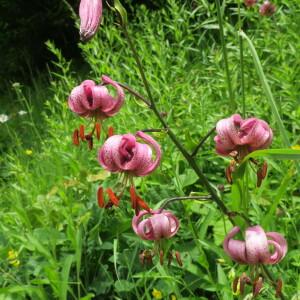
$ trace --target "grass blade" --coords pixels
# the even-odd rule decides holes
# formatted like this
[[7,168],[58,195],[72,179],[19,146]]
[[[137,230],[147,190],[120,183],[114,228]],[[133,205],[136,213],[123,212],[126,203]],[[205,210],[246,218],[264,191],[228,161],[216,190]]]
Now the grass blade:
[[242,31],[240,31],[240,35],[247,41],[253,60],[263,88],[270,105],[278,127],[282,137],[285,147],[291,147],[290,142],[286,131],[284,127],[284,125],[280,117],[278,109],[276,103],[274,99],[269,85],[265,75],[259,58],[255,48],[252,42],[246,34]]
[[67,294],[69,278],[70,271],[71,267],[74,257],[73,255],[68,255],[64,261],[61,274],[60,292],[59,295],[60,300],[66,300],[67,298]]

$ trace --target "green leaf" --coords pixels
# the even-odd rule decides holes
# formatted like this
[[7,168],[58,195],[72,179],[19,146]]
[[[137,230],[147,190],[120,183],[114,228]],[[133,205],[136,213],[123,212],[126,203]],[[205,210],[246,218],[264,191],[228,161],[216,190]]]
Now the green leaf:
[[95,295],[96,294],[90,293],[89,293],[85,296],[80,298],[80,300],[87,300],[94,299]]
[[276,195],[268,212],[265,216],[262,221],[262,225],[263,227],[267,227],[270,223],[273,218],[277,208],[282,198],[285,193],[290,182],[293,177],[294,173],[294,167],[291,167],[282,180],[279,188],[276,192]]
[[243,164],[248,160],[251,158],[260,157],[269,157],[273,159],[286,160],[300,160],[300,150],[296,150],[288,148],[289,149],[273,149],[259,150],[252,152],[245,157],[242,163]]
[[72,255],[68,255],[65,259],[63,265],[61,273],[61,280],[59,290],[60,290],[59,294],[59,298],[62,300],[68,299],[67,298],[67,294],[69,278],[70,271],[74,256]]
[[222,299],[227,300],[231,300],[233,299],[233,295],[231,290],[230,287],[230,283],[229,283],[222,267],[219,263],[217,266],[218,280],[218,281],[223,287],[221,292],[222,294]]
[[115,284],[116,291],[119,292],[130,292],[135,286],[135,284],[126,280],[118,280]]
[[119,0],[115,0],[114,3],[114,7],[119,14],[122,22],[123,27],[125,25],[126,27],[127,23],[127,14],[126,10],[123,6]]
[[199,179],[197,175],[193,170],[189,169],[188,169],[186,173],[180,175],[180,179],[182,184],[182,188],[192,185],[197,182],[198,178]]

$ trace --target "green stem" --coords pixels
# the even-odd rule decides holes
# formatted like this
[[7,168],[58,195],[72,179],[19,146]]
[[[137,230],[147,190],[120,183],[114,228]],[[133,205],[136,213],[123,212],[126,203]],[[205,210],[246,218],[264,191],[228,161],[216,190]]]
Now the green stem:
[[232,88],[231,84],[231,80],[229,71],[228,58],[227,50],[225,41],[223,24],[223,20],[221,11],[220,0],[216,0],[217,15],[219,27],[221,43],[222,47],[223,56],[224,60],[224,64],[228,89],[229,95],[229,104],[232,111],[234,111],[236,107]]
[[161,204],[160,211],[161,211],[168,205],[173,202],[178,201],[192,200],[199,201],[209,201],[211,200],[211,196],[207,195],[209,196],[190,196],[176,197],[167,199],[162,205]]
[[[241,80],[241,84],[242,102],[242,113],[244,119],[246,116],[246,112],[245,93],[245,89],[244,70],[244,64],[243,45],[243,40],[241,36],[239,34],[239,40],[240,58],[240,64]],[[238,3],[238,26],[239,32],[242,28],[241,11],[241,0],[239,0]]]
[[216,127],[215,127],[211,129],[201,140],[192,153],[191,156],[194,157],[205,142],[215,131]]
[[232,223],[234,223],[230,216],[228,209],[219,197],[216,191],[212,186],[206,177],[202,172],[195,160],[188,152],[180,142],[177,138],[175,133],[170,129],[166,122],[160,114],[158,108],[157,108],[153,97],[151,92],[150,87],[145,75],[142,64],[133,42],[127,30],[126,24],[122,26],[122,27],[130,48],[132,52],[138,68],[150,102],[151,103],[150,107],[164,128],[167,129],[166,132],[169,136],[172,141],[187,161],[191,167],[195,172],[199,178],[201,182],[205,187],[210,194],[213,200],[219,207],[223,213],[229,217]]

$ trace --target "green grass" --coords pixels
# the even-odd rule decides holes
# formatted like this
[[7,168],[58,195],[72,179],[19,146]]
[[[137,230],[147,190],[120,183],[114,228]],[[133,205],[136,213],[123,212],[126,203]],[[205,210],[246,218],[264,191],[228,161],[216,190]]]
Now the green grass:
[[[222,215],[213,203],[200,204],[192,201],[170,206],[181,222],[180,232],[167,246],[182,253],[183,268],[174,264],[162,267],[155,259],[153,266],[142,268],[137,257],[141,250],[151,248],[152,243],[141,241],[131,230],[132,211],[129,204],[129,192],[124,195],[119,209],[102,210],[97,207],[96,192],[98,185],[113,186],[118,182],[118,175],[104,173],[96,159],[97,151],[103,140],[91,152],[82,144],[78,149],[72,145],[71,137],[73,129],[86,122],[69,112],[66,100],[72,88],[86,78],[86,74],[74,72],[71,62],[66,61],[52,43],[48,42],[47,47],[57,58],[50,67],[49,81],[37,81],[32,90],[15,86],[0,112],[15,116],[0,126],[1,136],[0,181],[0,220],[0,299],[152,299],[153,287],[162,292],[165,300],[173,293],[180,299],[233,299],[230,273],[241,274],[246,268],[233,263],[222,250],[221,243],[231,224],[223,221]],[[216,7],[208,1],[195,1],[193,5],[182,5],[170,0],[161,11],[149,11],[142,5],[130,20],[129,29],[141,58],[159,110],[167,113],[165,119],[188,150],[192,151],[199,141],[220,119],[231,114],[217,22]],[[292,146],[300,143],[300,62],[298,58],[300,49],[299,25],[300,21],[300,4],[296,0],[277,2],[280,8],[272,18],[260,18],[255,11],[242,9],[244,30],[253,42]],[[267,231],[278,231],[285,235],[289,244],[289,253],[283,261],[270,269],[275,277],[283,279],[286,299],[290,299],[300,290],[299,177],[292,162],[268,159],[270,173],[260,189],[255,188],[255,179],[252,173],[249,179],[251,207],[249,215],[253,223],[263,223]],[[103,23],[96,37],[80,48],[90,68],[89,78],[99,81],[101,75],[106,74],[117,81],[128,84],[140,93],[146,95],[134,60],[122,33],[114,23],[111,11],[106,10]],[[192,192],[207,194],[194,173],[164,133],[152,134],[162,145],[164,155],[160,168],[150,176],[136,181],[139,194],[154,207],[169,197],[187,195]],[[246,115],[259,117],[269,122],[274,130],[275,138],[271,148],[284,148],[283,142],[270,106],[255,68],[249,47],[244,43]],[[106,121],[106,126],[113,125],[117,133],[133,132],[147,128],[160,128],[160,124],[145,105],[126,93],[126,103],[118,115]],[[237,7],[234,1],[226,1],[224,31],[228,51],[229,69],[238,112],[242,114],[242,105],[237,27]],[[224,170],[229,161],[215,155],[213,139],[211,137],[197,155],[197,161],[213,185],[224,184],[226,192],[231,190],[224,177]],[[238,194],[234,190],[223,194],[226,205],[230,207],[237,203]],[[267,284],[258,299],[275,299],[273,288]],[[19,267],[13,266],[6,256],[11,249],[18,253]],[[31,112],[21,117],[15,113],[21,109]],[[14,107],[8,99],[18,99]],[[25,154],[28,149],[33,150],[31,155]]]

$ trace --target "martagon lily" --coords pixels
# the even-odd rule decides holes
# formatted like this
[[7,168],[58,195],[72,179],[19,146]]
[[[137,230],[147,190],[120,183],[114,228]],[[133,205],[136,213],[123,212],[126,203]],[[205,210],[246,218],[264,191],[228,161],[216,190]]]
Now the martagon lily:
[[[235,261],[241,264],[275,264],[279,262],[283,259],[287,252],[287,243],[283,236],[276,232],[265,232],[261,226],[257,225],[252,227],[247,228],[245,232],[245,241],[243,241],[232,239],[240,232],[240,228],[236,226],[230,231],[223,242],[223,246],[226,253]],[[270,252],[269,246],[273,246],[274,250]]]
[[[170,238],[176,234],[179,228],[179,222],[177,218],[170,211],[162,210],[155,210],[147,211],[143,210],[138,213],[138,215],[134,216],[132,220],[132,226],[135,233],[140,237],[145,240],[159,240],[165,238]],[[143,217],[150,214],[150,217],[143,219]]]
[[268,124],[264,121],[260,119],[256,118],[250,118],[243,120],[239,114],[235,114],[230,117],[219,121],[216,126],[217,135],[214,139],[216,143],[216,152],[221,155],[226,156],[234,156],[237,160],[241,160],[247,154],[256,150],[263,149],[267,148],[272,142],[273,134],[271,129]]
[[[232,157],[233,159],[226,170],[226,177],[228,182],[232,184],[232,174],[235,170],[235,166],[243,160],[246,155],[256,150],[264,149],[270,146],[272,142],[273,136],[272,130],[266,122],[254,117],[243,120],[239,114],[235,114],[230,117],[219,121],[216,126],[217,134],[214,139],[216,144],[216,151],[219,155]],[[249,161],[254,164],[257,169],[257,186],[260,186],[267,173],[267,165],[265,162],[260,164],[254,160]]]
[[[163,265],[164,259],[165,253],[164,255],[163,245],[160,241],[164,239],[168,239],[174,236],[177,232],[179,228],[179,221],[173,213],[169,211],[162,209],[157,210],[144,210],[140,211],[137,215],[133,217],[132,222],[132,227],[134,231],[138,236],[144,240],[153,241],[155,242],[155,246],[154,250],[144,250],[140,255],[140,260],[143,265],[146,260],[147,263],[151,263],[152,259],[155,255],[159,256],[159,260],[161,265]],[[166,254],[168,261],[168,265],[170,265],[174,257],[172,252],[169,248]],[[179,251],[175,251],[175,258],[180,267],[182,266],[182,262]]]
[[[82,124],[79,129],[75,129],[73,135],[73,142],[75,145],[79,145],[79,138],[83,141],[87,141],[91,149],[93,146],[93,136],[95,132],[98,141],[100,138],[100,134],[103,120],[113,116],[118,113],[124,102],[125,95],[123,89],[113,80],[107,76],[103,75],[102,78],[102,84],[98,85],[93,80],[85,80],[71,91],[68,101],[68,105],[71,110],[78,115],[85,118],[90,118],[94,119],[94,126],[92,130],[89,134],[85,134],[85,130]],[[110,85],[116,89],[117,95],[116,97],[112,96],[107,89],[106,85]]]
[[[135,135],[131,134],[118,135],[114,135],[108,138],[98,152],[98,160],[100,165],[107,170],[114,173],[121,173],[123,176],[122,189],[116,198],[119,199],[122,195],[128,181],[130,182],[130,194],[133,208],[134,208],[137,214],[140,207],[149,211],[149,208],[143,200],[136,194],[133,182],[133,177],[139,177],[148,175],[154,171],[159,165],[161,158],[161,149],[159,144],[150,136],[139,130]],[[98,203],[100,207],[105,207],[102,195],[98,193]],[[109,205],[116,204],[116,201],[111,201],[107,204]],[[111,193],[107,195],[112,200]],[[138,142],[138,138],[145,143]],[[153,159],[153,149],[155,153],[155,157]],[[101,191],[102,188],[98,189]]]

